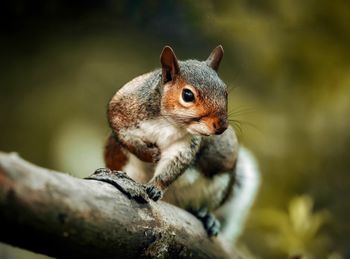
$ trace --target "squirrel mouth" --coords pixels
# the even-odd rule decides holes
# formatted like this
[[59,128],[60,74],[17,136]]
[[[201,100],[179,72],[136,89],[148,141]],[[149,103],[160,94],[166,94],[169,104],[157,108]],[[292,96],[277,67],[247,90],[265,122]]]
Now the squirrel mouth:
[[211,135],[206,132],[202,132],[192,128],[187,128],[187,130],[190,134],[194,135],[209,136]]

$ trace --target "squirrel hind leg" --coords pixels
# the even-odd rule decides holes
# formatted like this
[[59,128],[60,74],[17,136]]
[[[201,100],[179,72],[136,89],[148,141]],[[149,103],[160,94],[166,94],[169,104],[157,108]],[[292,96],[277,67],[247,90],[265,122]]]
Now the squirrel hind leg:
[[128,157],[126,152],[121,145],[113,135],[111,133],[107,140],[105,145],[104,156],[105,163],[106,167],[112,170],[122,170],[122,168],[126,165],[128,161]]

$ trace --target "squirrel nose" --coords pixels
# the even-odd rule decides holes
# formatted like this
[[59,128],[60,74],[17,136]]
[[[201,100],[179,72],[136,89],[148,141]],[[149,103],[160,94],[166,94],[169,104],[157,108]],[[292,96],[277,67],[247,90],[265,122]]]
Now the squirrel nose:
[[215,130],[215,134],[218,135],[222,134],[227,128],[228,127],[227,122],[224,122],[220,121],[220,123],[215,122],[213,123],[213,127]]
[[215,130],[215,134],[218,135],[222,134],[227,128],[228,127],[221,127]]

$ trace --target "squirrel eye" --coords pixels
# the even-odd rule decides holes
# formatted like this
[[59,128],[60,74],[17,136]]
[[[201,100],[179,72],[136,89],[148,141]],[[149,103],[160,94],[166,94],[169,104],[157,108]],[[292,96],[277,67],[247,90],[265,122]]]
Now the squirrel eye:
[[193,102],[195,98],[194,95],[192,91],[188,89],[184,89],[182,92],[182,99],[186,102]]

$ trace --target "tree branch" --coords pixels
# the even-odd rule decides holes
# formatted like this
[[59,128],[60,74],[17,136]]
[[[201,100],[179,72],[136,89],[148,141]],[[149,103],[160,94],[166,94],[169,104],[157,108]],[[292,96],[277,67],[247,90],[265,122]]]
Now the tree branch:
[[96,181],[79,179],[65,174],[38,167],[23,160],[15,154],[0,153],[0,241],[54,257],[115,258],[183,258],[187,257],[200,258],[238,258],[228,254],[219,238],[208,238],[200,222],[190,214],[185,211],[164,202],[152,202],[142,204],[130,199],[110,184]]

